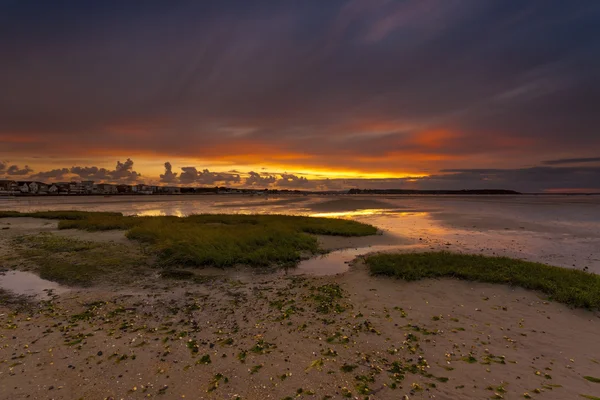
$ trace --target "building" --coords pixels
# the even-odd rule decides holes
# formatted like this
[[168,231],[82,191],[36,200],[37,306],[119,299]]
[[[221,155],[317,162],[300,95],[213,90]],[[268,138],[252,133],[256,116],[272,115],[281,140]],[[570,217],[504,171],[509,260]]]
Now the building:
[[[34,182],[20,181],[18,183],[19,189],[21,193],[30,194],[38,194],[38,190],[39,188],[38,183]],[[46,186],[46,192],[47,190],[47,184]]]
[[134,186],[132,186],[132,188],[133,192],[139,194],[153,194],[152,187],[144,184],[138,184]]
[[70,195],[83,194],[85,193],[85,190],[82,184],[77,182],[70,182],[68,192]]
[[117,192],[120,194],[128,194],[132,193],[132,186],[128,185],[117,185]]
[[59,183],[54,183],[54,187],[55,185],[58,189],[58,191],[57,193],[61,195],[65,195],[69,194],[69,190],[70,184],[69,182],[57,182]]
[[162,186],[157,188],[157,193],[166,194],[180,194],[181,192],[181,188],[177,187],[166,187]]
[[37,194],[41,194],[43,195],[48,194],[49,185],[46,184],[41,182],[32,182],[35,183],[37,186]]
[[16,181],[10,180],[0,180],[0,194],[16,194],[20,192],[19,187],[19,186]]
[[94,181],[82,181],[80,185],[81,185],[83,189],[83,193],[88,194],[92,194],[94,191]]
[[116,185],[110,184],[97,184],[96,187],[97,193],[106,195],[109,194],[116,194],[118,193],[118,189]]

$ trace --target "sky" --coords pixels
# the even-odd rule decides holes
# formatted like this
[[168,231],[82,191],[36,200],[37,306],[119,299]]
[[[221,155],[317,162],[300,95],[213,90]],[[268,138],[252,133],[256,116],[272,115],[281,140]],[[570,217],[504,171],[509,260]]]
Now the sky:
[[0,0],[0,177],[17,180],[36,179],[44,182],[89,179],[101,182],[134,182],[194,186],[226,186],[335,190],[354,188],[458,189],[503,188],[529,192],[600,191],[600,2],[596,0],[424,0],[152,1],[66,1]]

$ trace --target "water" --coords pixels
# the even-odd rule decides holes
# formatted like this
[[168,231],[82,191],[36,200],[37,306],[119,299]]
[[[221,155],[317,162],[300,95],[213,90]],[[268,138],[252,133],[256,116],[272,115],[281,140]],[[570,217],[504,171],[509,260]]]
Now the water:
[[[172,215],[183,216],[195,213],[248,213],[304,215],[352,219],[374,225],[385,232],[384,237],[399,239],[386,244],[392,246],[406,243],[427,250],[445,250],[491,255],[503,255],[565,267],[582,269],[586,267],[592,272],[600,273],[600,196],[340,196],[307,196],[299,195],[277,196],[219,195],[206,196],[183,195],[175,196],[57,197],[0,198],[0,210],[16,210],[20,211],[47,210],[115,211],[130,215]],[[324,270],[341,271],[347,268],[346,261],[368,249],[360,249],[333,253],[323,258],[318,258],[301,263],[299,270],[317,274]]]
[[289,271],[292,275],[309,275],[318,276],[335,275],[349,271],[351,261],[360,256],[366,255],[370,253],[398,251],[407,251],[424,248],[424,246],[416,245],[380,245],[373,246],[353,248],[338,250],[316,257],[307,260],[301,261],[297,267]]
[[29,272],[21,271],[9,271],[4,273],[0,274],[0,288],[10,291],[15,294],[20,295],[34,296],[43,299],[50,297],[50,293],[59,294],[63,293],[69,290],[69,289],[58,284],[41,278],[39,276]]

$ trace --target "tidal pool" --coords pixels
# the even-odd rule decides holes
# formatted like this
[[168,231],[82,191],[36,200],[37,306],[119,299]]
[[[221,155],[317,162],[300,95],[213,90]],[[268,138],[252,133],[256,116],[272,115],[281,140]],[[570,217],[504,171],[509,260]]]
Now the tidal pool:
[[42,299],[50,297],[50,293],[59,294],[68,291],[69,289],[54,282],[42,279],[37,275],[29,272],[21,271],[8,271],[0,274],[0,288],[7,290],[15,294],[20,295],[34,296]]

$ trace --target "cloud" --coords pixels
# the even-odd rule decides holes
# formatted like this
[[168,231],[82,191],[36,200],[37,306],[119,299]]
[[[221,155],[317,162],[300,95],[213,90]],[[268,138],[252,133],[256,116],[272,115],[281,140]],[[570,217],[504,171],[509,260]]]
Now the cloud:
[[233,174],[221,172],[212,172],[207,169],[200,171],[198,171],[196,167],[181,167],[182,172],[179,178],[179,183],[184,184],[201,184],[205,185],[222,184],[236,184],[241,182],[240,174]]
[[293,188],[300,188],[309,186],[309,181],[306,177],[298,176],[297,175],[284,173],[285,174],[281,174],[281,179],[277,180],[276,186],[280,187]]
[[164,166],[165,168],[165,173],[160,175],[160,182],[167,183],[172,183],[177,181],[177,173],[173,173],[172,170],[172,166],[170,162],[165,162]]
[[[70,168],[65,168],[55,169],[48,171],[42,171],[30,176],[29,179],[46,179],[54,181],[58,181],[67,179],[82,180],[92,180],[97,182],[130,183],[136,182],[142,175],[133,170],[134,163],[130,158],[123,162],[118,161],[114,170],[92,166],[74,166]],[[28,174],[34,171],[30,169]]]
[[7,166],[7,163],[0,160],[0,173],[3,173],[5,170]]
[[16,165],[12,165],[10,166],[9,166],[5,173],[8,175],[15,176],[24,176],[29,174],[34,171],[28,166],[26,164],[25,167],[21,169]]
[[49,180],[54,182],[66,180],[70,172],[68,168],[62,168],[60,169],[55,169],[48,171],[44,172],[40,172],[29,176],[29,179],[34,180],[42,180],[40,181]]
[[252,171],[248,172],[248,176],[245,180],[245,186],[252,186],[267,187],[271,185],[277,181],[277,177],[273,175],[267,174],[262,174]]
[[548,165],[557,165],[570,164],[591,163],[600,162],[600,157],[592,157],[588,158],[571,158],[563,159],[549,160],[543,161],[543,164]]
[[110,171],[110,176],[115,180],[134,181],[141,175],[134,171],[133,172],[133,168],[134,162],[129,158],[123,163],[117,161],[116,167],[114,171]]

